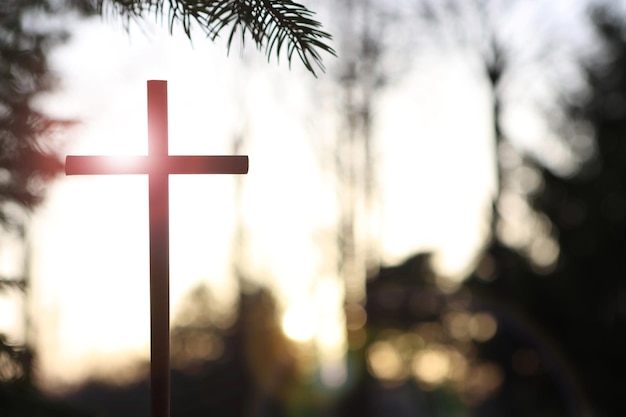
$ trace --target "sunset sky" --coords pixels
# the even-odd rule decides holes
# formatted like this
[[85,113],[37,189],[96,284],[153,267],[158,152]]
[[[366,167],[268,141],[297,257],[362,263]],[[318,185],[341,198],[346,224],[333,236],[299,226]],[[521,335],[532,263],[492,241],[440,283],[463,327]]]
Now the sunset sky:
[[[69,133],[66,150],[67,154],[143,154],[147,153],[146,80],[165,79],[169,86],[170,154],[232,154],[233,139],[241,134],[246,139],[242,152],[250,156],[250,173],[243,178],[242,221],[248,236],[243,250],[247,269],[255,280],[274,288],[285,311],[298,304],[327,309],[319,300],[330,300],[337,312],[342,300],[319,296],[341,291],[328,248],[333,246],[337,203],[333,176],[320,161],[318,145],[336,133],[332,125],[332,85],[327,74],[315,79],[295,61],[290,71],[286,64],[266,63],[263,56],[249,47],[243,57],[235,50],[227,57],[225,46],[197,38],[192,45],[181,33],[173,36],[148,21],[126,34],[116,21],[96,19],[75,24],[72,40],[53,54],[52,61],[62,78],[59,90],[41,102],[54,115],[82,119],[82,123]],[[73,381],[93,371],[103,359],[121,362],[147,357],[149,336],[147,176],[88,177],[59,178],[49,190],[49,197],[37,212],[30,230],[32,241],[33,309],[36,316],[36,340],[40,348],[42,374],[46,380]],[[384,263],[396,263],[424,248],[438,250],[441,270],[452,275],[467,267],[484,235],[492,190],[494,186],[488,91],[461,56],[441,54],[437,60],[420,60],[420,71],[410,71],[386,89],[378,103],[374,133],[379,166],[381,217],[380,241]],[[236,225],[235,179],[229,176],[193,176],[170,178],[172,315],[175,319],[181,296],[197,281],[209,282],[225,309],[233,304],[237,289],[232,276],[232,233]],[[0,331],[7,329],[19,333],[19,320],[2,320]],[[532,134],[537,132],[532,116],[518,115]],[[332,69],[333,58],[325,56]]]

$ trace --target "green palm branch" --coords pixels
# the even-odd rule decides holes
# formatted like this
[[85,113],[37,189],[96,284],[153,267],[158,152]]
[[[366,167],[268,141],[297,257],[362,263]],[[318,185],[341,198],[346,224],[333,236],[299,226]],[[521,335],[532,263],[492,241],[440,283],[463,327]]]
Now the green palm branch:
[[264,51],[269,60],[274,52],[279,60],[281,52],[285,50],[290,65],[295,54],[298,56],[306,68],[314,75],[316,67],[324,71],[320,50],[335,56],[335,51],[326,43],[332,39],[331,35],[322,30],[320,23],[313,19],[314,13],[302,5],[289,0],[97,0],[97,9],[100,14],[111,12],[124,17],[127,23],[130,19],[141,18],[153,13],[163,18],[166,10],[170,32],[176,22],[180,22],[186,35],[191,38],[191,25],[197,23],[211,40],[215,40],[225,28],[230,28],[228,39],[229,49],[237,32],[241,35],[242,42],[245,42],[246,33],[250,35],[257,48]]

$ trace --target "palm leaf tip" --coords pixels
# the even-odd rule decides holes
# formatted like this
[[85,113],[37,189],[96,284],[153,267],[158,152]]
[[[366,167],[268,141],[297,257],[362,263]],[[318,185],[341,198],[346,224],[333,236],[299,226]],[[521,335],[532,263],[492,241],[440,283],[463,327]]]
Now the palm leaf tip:
[[265,41],[267,55],[270,60],[273,48],[276,48],[276,54],[278,59],[286,39],[287,41],[287,59],[290,65],[295,52],[298,55],[303,64],[315,76],[315,66],[324,72],[320,50],[335,56],[336,52],[327,42],[332,40],[332,36],[321,29],[321,23],[311,18],[315,14],[302,5],[289,0],[259,0],[264,6],[267,11],[267,18],[263,20],[266,24],[262,31],[267,34]]

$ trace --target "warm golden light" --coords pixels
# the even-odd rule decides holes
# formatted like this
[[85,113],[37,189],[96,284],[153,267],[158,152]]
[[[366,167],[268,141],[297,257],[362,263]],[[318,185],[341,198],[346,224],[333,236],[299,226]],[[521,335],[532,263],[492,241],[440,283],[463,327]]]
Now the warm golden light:
[[484,342],[492,338],[495,334],[497,330],[497,322],[492,314],[484,312],[475,314],[472,316],[468,323],[468,327],[469,333],[473,339],[480,342]]
[[[66,153],[78,155],[147,155],[145,80],[168,79],[170,155],[230,154],[234,136],[242,135],[244,152],[251,155],[250,175],[241,182],[241,197],[238,201],[233,179],[170,177],[170,258],[172,311],[179,309],[179,300],[189,287],[202,280],[217,292],[216,309],[234,309],[238,288],[232,273],[234,225],[239,221],[246,234],[246,246],[237,248],[253,282],[271,286],[286,309],[281,326],[287,338],[304,343],[314,342],[321,359],[340,364],[348,345],[358,349],[366,344],[367,314],[358,303],[343,311],[344,282],[323,285],[316,296],[315,283],[325,274],[335,279],[334,245],[310,239],[321,231],[336,239],[336,214],[333,171],[322,168],[310,144],[335,133],[334,114],[319,113],[318,100],[309,100],[309,86],[294,72],[280,72],[280,81],[289,95],[275,93],[268,73],[252,73],[237,60],[227,59],[219,48],[194,52],[185,37],[176,37],[149,25],[150,40],[132,26],[133,40],[108,26],[90,22],[78,28],[72,44],[55,51],[64,90],[45,99],[46,107],[84,121],[77,129]],[[33,274],[39,286],[35,294],[39,312],[42,374],[74,380],[86,375],[98,358],[131,355],[146,359],[149,354],[147,176],[75,178],[60,181],[51,191],[45,207],[37,214]],[[472,227],[483,214],[479,199],[491,199],[490,182],[491,167],[490,138],[482,133],[491,127],[481,118],[482,103],[469,113],[467,103],[475,103],[473,74],[443,63],[425,70],[438,75],[443,69],[454,75],[439,87],[416,79],[398,89],[389,89],[377,118],[376,140],[385,137],[380,167],[380,200],[384,202],[380,240],[381,255],[387,262],[400,260],[428,246],[445,254],[442,264],[454,269],[467,262],[480,240],[480,231]],[[371,351],[368,367],[383,378],[399,378],[412,360],[409,353],[441,338],[442,328],[436,323],[421,326],[420,334],[394,347],[382,345]],[[220,347],[205,340],[189,347],[192,355],[213,355]],[[407,198],[406,179],[410,177],[425,198]],[[408,93],[417,87],[422,95],[442,98],[436,102],[419,103]],[[340,382],[341,365],[332,366],[326,374]],[[413,115],[427,111],[426,123],[414,123]],[[486,140],[479,143],[466,140],[468,131]],[[113,162],[121,167],[134,162],[122,156]],[[309,296],[313,301],[295,306],[289,302]],[[425,140],[406,141],[407,126],[415,137]],[[453,125],[448,122],[451,112],[460,116]],[[469,175],[449,175],[452,169]],[[249,78],[242,91],[242,76]],[[380,367],[391,362],[391,371]]]
[[200,361],[213,360],[218,358],[222,355],[224,348],[222,340],[215,336],[208,333],[202,333],[204,334],[199,334],[187,341],[184,346],[184,352],[187,358],[192,361],[196,360]]
[[319,328],[317,331],[317,337],[319,340],[319,344],[322,348],[334,350],[334,348],[342,346],[344,341],[345,335],[344,337],[345,328],[342,322],[337,319],[337,317],[331,317],[328,316],[320,318]]
[[559,246],[554,240],[548,237],[540,237],[532,242],[530,249],[530,254],[531,258],[536,265],[541,268],[548,268],[555,264],[559,255]]
[[441,341],[442,335],[442,325],[438,322],[425,322],[419,324],[416,329],[417,334],[421,337],[426,344],[433,343],[437,343]]
[[396,338],[395,343],[397,348],[404,358],[411,359],[415,352],[422,348],[424,345],[424,340],[419,335],[414,332],[408,332],[402,334]]
[[500,387],[504,379],[504,375],[502,369],[494,363],[483,363],[472,366],[467,375],[467,377],[463,388],[467,399],[470,403],[477,403],[483,400]]
[[306,342],[312,340],[315,335],[317,325],[315,311],[313,305],[309,303],[292,305],[285,313],[282,320],[282,327],[284,332],[287,337],[295,341],[302,342]]
[[468,360],[463,354],[456,350],[449,351],[450,363],[451,364],[450,369],[449,378],[453,381],[457,383],[461,383],[466,377],[468,370],[469,365]]
[[469,313],[464,311],[455,311],[447,314],[444,318],[444,323],[446,324],[446,328],[448,332],[453,338],[458,340],[465,341],[470,339],[470,333],[469,324],[470,326],[471,317]]
[[347,329],[351,331],[355,331],[363,327],[367,320],[367,315],[364,308],[361,305],[354,303],[345,306],[346,323]]
[[420,381],[430,385],[440,385],[448,376],[451,369],[451,360],[447,350],[441,346],[434,345],[421,351],[415,356],[412,367],[415,375]]
[[392,343],[385,341],[379,341],[372,344],[369,348],[367,354],[367,362],[370,373],[378,379],[390,381],[397,381],[406,378],[406,371],[403,365],[402,359],[398,352],[395,348]]

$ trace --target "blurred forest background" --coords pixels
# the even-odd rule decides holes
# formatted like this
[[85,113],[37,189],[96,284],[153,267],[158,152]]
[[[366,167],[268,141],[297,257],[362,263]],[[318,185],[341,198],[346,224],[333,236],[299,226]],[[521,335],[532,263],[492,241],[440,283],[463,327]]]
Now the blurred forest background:
[[[345,284],[346,379],[334,386],[326,384],[313,347],[285,337],[274,297],[270,290],[254,284],[243,267],[238,275],[241,290],[236,318],[226,318],[210,307],[218,295],[202,284],[189,292],[187,306],[172,322],[172,416],[180,416],[509,416],[620,416],[626,371],[626,241],[626,13],[616,2],[570,2],[586,16],[577,27],[557,27],[545,32],[554,16],[536,14],[535,31],[521,34],[515,23],[527,8],[526,1],[382,1],[335,0],[311,5],[324,16],[331,16],[323,27],[333,35],[338,59],[327,59],[327,73],[319,78],[336,90],[341,131],[323,152],[336,177],[340,208],[337,232],[338,274]],[[380,95],[410,71],[418,71],[421,52],[436,49],[460,56],[481,80],[491,100],[494,166],[497,185],[481,248],[462,279],[444,276],[433,264],[431,253],[418,253],[398,265],[381,265],[375,225],[370,223],[384,185],[376,176],[376,151],[385,144],[372,142]],[[52,119],[36,107],[36,96],[55,87],[55,75],[48,68],[47,55],[69,37],[62,20],[66,13],[88,17],[99,12],[81,1],[28,0],[3,2],[0,6],[0,238],[20,242],[27,253],[26,229],[30,213],[44,197],[47,184],[62,171],[61,156],[54,153],[65,129],[78,121]],[[149,416],[147,364],[138,362],[134,379],[92,379],[59,396],[43,391],[36,380],[37,355],[27,335],[20,344],[0,334],[0,416]],[[522,101],[532,104],[551,133],[522,142],[510,121],[512,109]],[[30,288],[27,264],[19,276],[0,276],[0,292],[19,292],[27,299]],[[416,198],[409,179],[406,199]],[[38,320],[24,309],[24,322]]]

